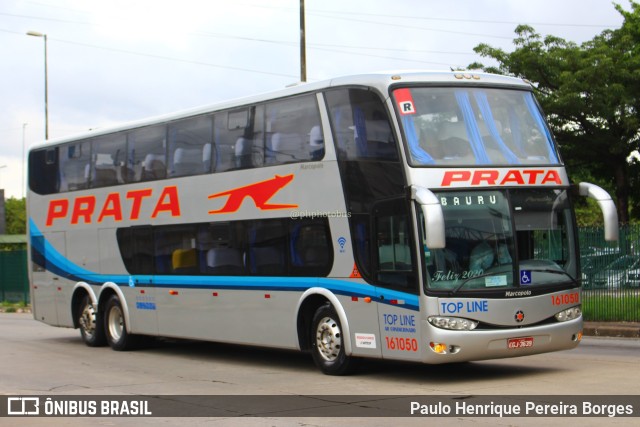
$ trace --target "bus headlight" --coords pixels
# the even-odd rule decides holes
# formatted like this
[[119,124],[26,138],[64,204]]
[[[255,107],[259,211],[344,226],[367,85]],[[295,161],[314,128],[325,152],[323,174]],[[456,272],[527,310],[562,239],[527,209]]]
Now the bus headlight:
[[479,322],[463,318],[452,317],[438,316],[432,316],[427,319],[433,326],[444,329],[455,330],[472,330],[476,328]]
[[562,311],[556,314],[555,317],[557,321],[561,322],[573,320],[579,318],[581,315],[581,310],[580,306],[576,306]]

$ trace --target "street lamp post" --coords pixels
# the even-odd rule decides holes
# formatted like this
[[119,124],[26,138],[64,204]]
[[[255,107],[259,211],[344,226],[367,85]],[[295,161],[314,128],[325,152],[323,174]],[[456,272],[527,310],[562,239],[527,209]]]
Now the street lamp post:
[[45,86],[45,140],[48,140],[48,72],[47,49],[47,35],[39,32],[34,31],[30,31],[25,34],[30,35],[28,36],[41,37],[44,39],[44,64]]

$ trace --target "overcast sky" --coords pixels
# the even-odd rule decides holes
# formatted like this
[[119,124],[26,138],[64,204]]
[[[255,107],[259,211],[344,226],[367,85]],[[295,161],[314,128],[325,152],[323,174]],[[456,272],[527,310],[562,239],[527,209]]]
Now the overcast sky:
[[[48,34],[49,139],[207,104],[278,89],[299,81],[299,0],[0,0],[0,188],[5,188],[6,197],[22,197],[22,150],[44,141],[44,39],[25,35],[28,30]],[[527,23],[543,35],[550,34],[581,43],[609,28],[619,28],[622,19],[609,0],[306,0],[307,80],[316,81],[337,76],[383,70],[406,69],[444,69],[465,66],[475,61],[487,62],[472,52],[480,42],[512,51],[515,25]],[[628,10],[627,0],[618,1]]]

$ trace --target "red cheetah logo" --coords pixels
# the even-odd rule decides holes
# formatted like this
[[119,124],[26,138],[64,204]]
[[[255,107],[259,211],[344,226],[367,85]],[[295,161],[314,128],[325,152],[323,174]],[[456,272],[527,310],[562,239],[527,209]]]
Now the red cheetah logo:
[[295,175],[291,174],[286,176],[281,176],[275,175],[274,178],[244,186],[208,196],[209,199],[228,196],[227,202],[221,209],[209,211],[208,214],[229,213],[237,212],[246,197],[253,199],[255,205],[258,209],[267,210],[297,208],[299,205],[291,204],[268,204],[267,202],[279,191],[293,180]]

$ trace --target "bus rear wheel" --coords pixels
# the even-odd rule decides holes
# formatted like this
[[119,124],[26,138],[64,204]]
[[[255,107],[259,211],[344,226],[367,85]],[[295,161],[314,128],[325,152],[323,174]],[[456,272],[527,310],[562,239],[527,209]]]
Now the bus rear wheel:
[[311,338],[312,354],[315,363],[325,375],[343,375],[351,372],[354,365],[354,359],[346,355],[341,324],[335,308],[331,304],[327,303],[317,309],[312,320]]
[[112,349],[118,351],[124,351],[134,349],[137,345],[137,336],[127,333],[127,326],[122,305],[117,295],[112,295],[106,302],[104,313],[104,328],[107,342]]
[[106,343],[106,339],[103,322],[100,314],[95,308],[89,295],[85,295],[82,300],[77,310],[77,323],[79,327],[82,339],[85,344],[90,347],[95,347],[104,346]]

